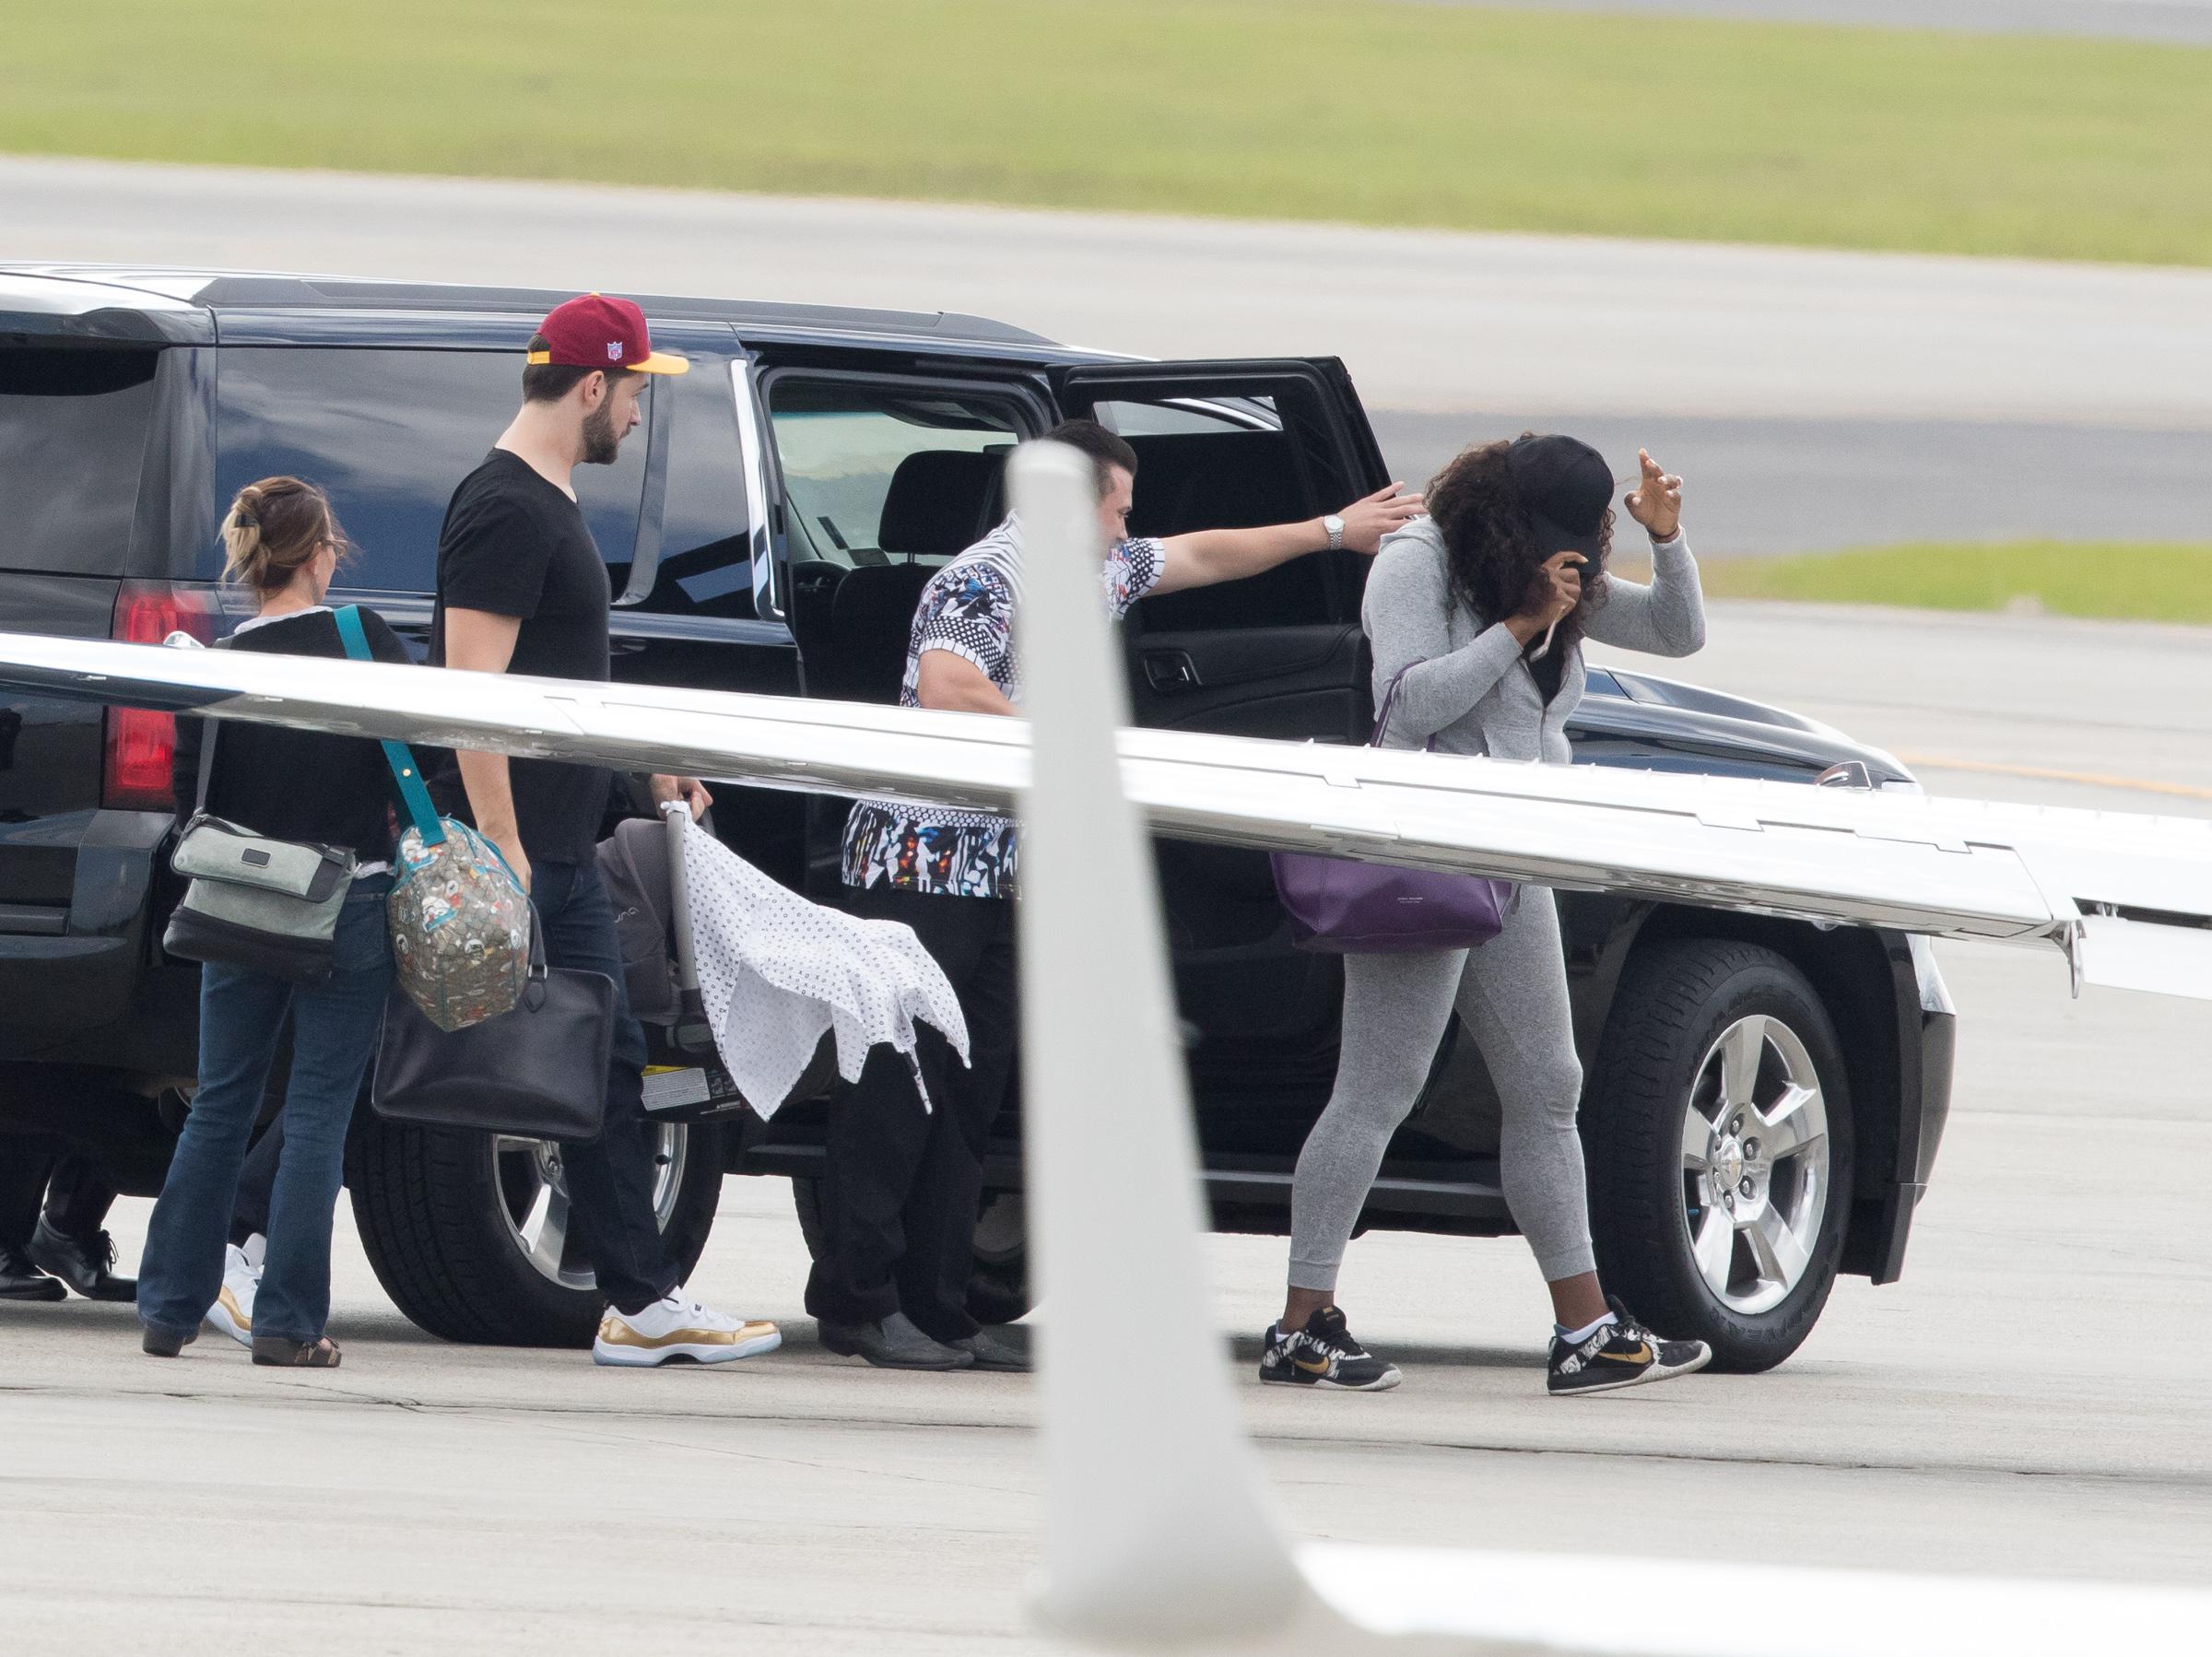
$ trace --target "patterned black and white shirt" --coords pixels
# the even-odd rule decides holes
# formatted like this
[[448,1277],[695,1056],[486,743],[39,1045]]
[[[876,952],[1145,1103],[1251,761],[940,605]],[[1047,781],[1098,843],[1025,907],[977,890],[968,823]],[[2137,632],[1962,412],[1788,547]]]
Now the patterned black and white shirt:
[[[850,812],[842,846],[841,876],[847,885],[869,887],[887,879],[896,887],[935,895],[1004,898],[1015,896],[1017,866],[1016,826],[1009,818],[978,812],[919,809],[884,801],[862,800]],[[920,658],[930,651],[946,651],[973,664],[1010,702],[1024,699],[1013,637],[1014,616],[1021,601],[1022,547],[1018,522],[1011,513],[992,533],[941,569],[924,590],[912,622],[900,705],[916,707]],[[1119,542],[1106,556],[1101,574],[1101,595],[1110,615],[1117,620],[1158,584],[1165,567],[1165,546],[1155,538]]]

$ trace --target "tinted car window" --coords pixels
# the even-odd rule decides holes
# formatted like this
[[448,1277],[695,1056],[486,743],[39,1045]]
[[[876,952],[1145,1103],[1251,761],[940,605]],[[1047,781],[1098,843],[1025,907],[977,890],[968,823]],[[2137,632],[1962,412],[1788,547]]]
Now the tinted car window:
[[1273,397],[1256,396],[1220,399],[1182,398],[1160,402],[1103,401],[1091,405],[1090,417],[1122,436],[1132,437],[1279,428]]
[[[1164,537],[1198,530],[1250,527],[1298,521],[1320,512],[1289,435],[1280,430],[1239,429],[1225,423],[1214,427],[1128,437],[1140,463],[1128,522],[1132,534]],[[1289,560],[1259,576],[1144,600],[1137,609],[1138,626],[1148,632],[1316,626],[1334,620],[1337,607],[1325,556],[1307,556]]]
[[925,452],[934,457],[908,472],[912,487],[942,491],[932,499],[900,501],[899,517],[908,526],[926,521],[946,544],[925,549],[933,555],[956,553],[983,532],[1000,508],[996,488],[980,462],[962,463],[962,455],[1004,454],[1026,435],[1015,402],[962,391],[917,385],[787,380],[775,384],[770,397],[771,414],[790,511],[793,558],[852,566],[889,562],[881,539],[886,503],[902,462]]
[[750,535],[733,381],[726,362],[695,361],[692,371],[655,388],[655,394],[673,394],[676,400],[665,482],[662,554],[654,590],[639,607],[649,611],[754,617]]
[[[226,504],[239,488],[263,476],[287,473],[324,486],[359,556],[340,578],[351,588],[426,593],[434,589],[438,535],[452,492],[512,419],[519,399],[519,361],[512,353],[233,347],[223,351],[218,370],[218,496]],[[643,426],[623,444],[616,464],[578,467],[573,478],[594,535],[609,562],[627,566],[635,537],[645,459]],[[203,550],[200,574],[219,573],[220,547]]]
[[124,568],[147,432],[153,421],[157,351],[41,347],[0,348],[0,568],[120,576]]

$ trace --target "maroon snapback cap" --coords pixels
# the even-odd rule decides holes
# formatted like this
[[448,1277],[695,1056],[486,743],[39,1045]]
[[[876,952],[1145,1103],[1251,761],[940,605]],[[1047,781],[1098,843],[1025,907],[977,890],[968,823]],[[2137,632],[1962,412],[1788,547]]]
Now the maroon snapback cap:
[[653,350],[644,314],[633,301],[590,293],[564,302],[547,315],[537,329],[547,347],[528,353],[528,363],[674,375],[688,371],[688,358]]

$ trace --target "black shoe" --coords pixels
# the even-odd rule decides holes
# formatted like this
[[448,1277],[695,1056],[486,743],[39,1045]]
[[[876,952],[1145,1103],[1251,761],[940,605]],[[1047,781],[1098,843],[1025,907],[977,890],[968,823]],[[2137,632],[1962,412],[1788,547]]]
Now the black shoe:
[[1402,1379],[1397,1367],[1368,1353],[1349,1333],[1343,1311],[1334,1305],[1314,1311],[1302,1330],[1286,1333],[1277,1324],[1267,1330],[1258,1374],[1261,1381],[1272,1384],[1324,1387],[1342,1390],[1382,1391],[1395,1388]]
[[1660,1381],[1701,1369],[1712,1360],[1711,1347],[1700,1341],[1664,1341],[1637,1322],[1618,1299],[1608,1298],[1617,1320],[1572,1346],[1555,1334],[1550,1346],[1547,1390],[1556,1396],[1616,1390]]
[[948,1344],[971,1355],[973,1368],[980,1370],[1012,1372],[1029,1372],[1032,1367],[1026,1334],[1018,1337],[1010,1330],[984,1327],[974,1334]]
[[860,1324],[841,1324],[824,1320],[818,1326],[824,1347],[841,1356],[860,1356],[875,1367],[936,1371],[972,1368],[977,1360],[970,1351],[934,1341],[900,1312],[880,1322]]
[[192,1344],[198,1338],[199,1331],[196,1327],[189,1332],[180,1334],[160,1330],[149,1325],[142,1325],[142,1350],[148,1355],[165,1357],[175,1357],[180,1356],[183,1347]]
[[88,1299],[112,1302],[135,1300],[136,1280],[114,1275],[111,1270],[116,1260],[116,1249],[110,1235],[102,1229],[84,1238],[72,1238],[53,1229],[41,1216],[27,1251],[34,1263]]
[[61,1281],[45,1274],[21,1252],[11,1246],[0,1245],[0,1300],[39,1302],[52,1302],[66,1299],[68,1290]]

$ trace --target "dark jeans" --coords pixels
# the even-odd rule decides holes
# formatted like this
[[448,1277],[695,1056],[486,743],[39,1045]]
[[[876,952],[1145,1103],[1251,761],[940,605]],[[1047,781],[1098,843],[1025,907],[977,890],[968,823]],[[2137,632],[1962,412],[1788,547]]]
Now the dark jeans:
[[254,1306],[254,1333],[309,1343],[321,1337],[328,1316],[330,1242],[347,1126],[375,1046],[393,973],[385,914],[389,875],[357,880],[337,923],[334,973],[321,985],[299,985],[265,973],[210,963],[201,970],[199,1082],[149,1226],[136,1291],[140,1320],[149,1327],[182,1336],[196,1329],[219,1290],[238,1182],[288,1014],[293,1022],[293,1052],[284,1109],[287,1131],[272,1195],[264,1274]]
[[653,1194],[655,1169],[652,1139],[642,1105],[642,1072],[648,1055],[642,1029],[629,1012],[613,911],[594,861],[582,864],[534,863],[533,893],[549,966],[601,972],[613,980],[618,993],[617,1019],[609,1056],[605,1125],[597,1140],[563,1145],[562,1162],[573,1228],[594,1271],[600,1291],[621,1312],[637,1312],[671,1291],[680,1281],[655,1221]]
[[1011,900],[916,894],[880,884],[847,891],[853,913],[909,924],[943,970],[957,993],[969,1028],[971,1064],[963,1067],[954,1049],[930,1027],[918,1027],[920,1061],[934,1109],[924,1113],[907,1059],[887,1045],[875,1048],[854,1089],[830,1108],[821,1205],[824,1239],[805,1295],[806,1310],[818,1319],[845,1323],[875,1322],[898,1310],[940,1342],[962,1339],[979,1328],[965,1307],[989,1132],[1005,1101],[1018,1046],[1015,911]]
[[100,1233],[117,1193],[98,1160],[65,1147],[62,1142],[41,1136],[0,1136],[0,1245],[19,1250],[28,1246],[41,1211],[49,1228],[63,1236],[82,1240]]

